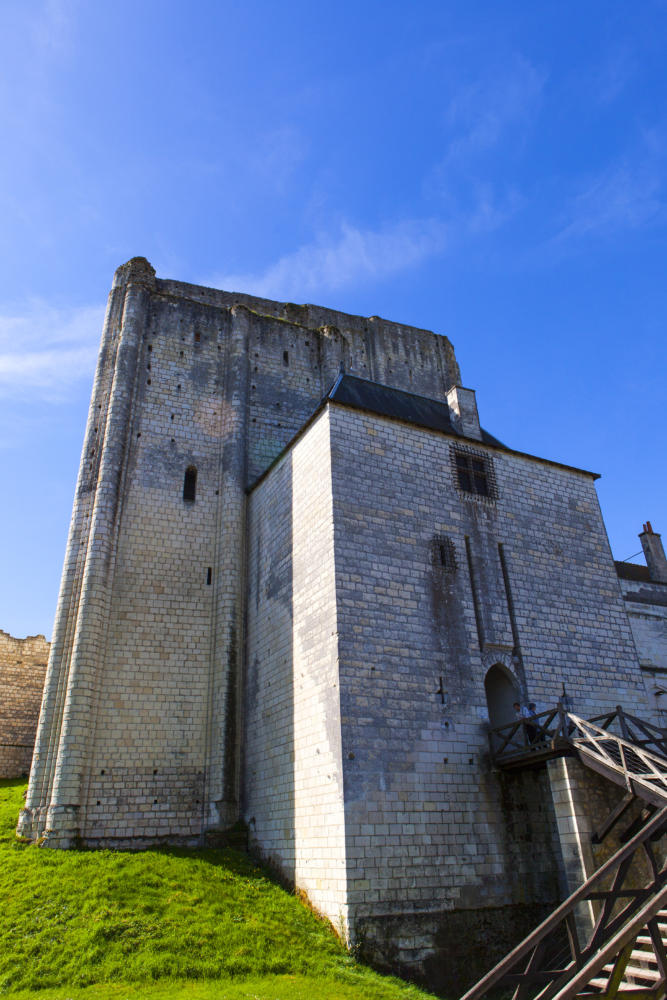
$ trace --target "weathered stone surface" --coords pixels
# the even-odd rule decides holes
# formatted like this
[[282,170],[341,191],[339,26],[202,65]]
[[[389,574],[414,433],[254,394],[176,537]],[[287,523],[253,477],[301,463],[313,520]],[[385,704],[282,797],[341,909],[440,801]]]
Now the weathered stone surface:
[[49,653],[49,644],[43,635],[29,636],[23,639],[15,638],[0,629],[0,778],[20,777],[29,773],[41,703],[46,669]]
[[639,536],[646,559],[647,565],[643,566],[625,562],[616,562],[621,591],[630,623],[648,695],[649,704],[660,725],[667,727],[667,562],[661,538],[648,522]]
[[[243,817],[252,846],[346,935],[382,963],[417,974],[441,988],[464,981],[466,956],[480,953],[469,934],[490,934],[490,949],[505,947],[566,888],[568,832],[585,829],[591,817],[558,797],[563,789],[543,768],[503,778],[491,769],[487,743],[489,710],[504,718],[514,698],[548,707],[567,689],[575,711],[587,716],[617,705],[645,715],[649,704],[590,473],[511,451],[480,430],[473,390],[463,389],[452,346],[445,337],[399,324],[157,279],[147,260],[136,258],[118,269],[109,301],[78,481],[30,786],[19,830],[56,848],[76,843],[130,847],[162,842],[199,843]],[[342,367],[346,372],[443,403],[446,419],[433,426],[327,397]]]

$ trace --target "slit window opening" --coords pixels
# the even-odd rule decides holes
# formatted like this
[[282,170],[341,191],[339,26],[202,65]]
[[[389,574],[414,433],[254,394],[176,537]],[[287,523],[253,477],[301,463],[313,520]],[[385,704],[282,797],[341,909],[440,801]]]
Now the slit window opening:
[[183,495],[183,501],[193,502],[195,501],[196,491],[197,471],[194,466],[190,466],[186,470],[184,478]]

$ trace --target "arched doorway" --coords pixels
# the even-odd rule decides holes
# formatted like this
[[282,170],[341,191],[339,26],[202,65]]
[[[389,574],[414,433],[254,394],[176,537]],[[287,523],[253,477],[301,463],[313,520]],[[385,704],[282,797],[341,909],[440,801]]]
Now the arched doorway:
[[497,662],[488,671],[485,678],[485,689],[490,723],[492,728],[508,724],[515,720],[514,702],[519,701],[519,691],[517,682],[512,673],[503,665]]

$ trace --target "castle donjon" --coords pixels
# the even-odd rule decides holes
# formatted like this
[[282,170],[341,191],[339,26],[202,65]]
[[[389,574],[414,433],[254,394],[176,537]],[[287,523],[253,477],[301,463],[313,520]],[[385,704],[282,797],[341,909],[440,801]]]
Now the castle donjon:
[[78,844],[131,848],[166,842],[195,845],[243,820],[252,848],[301,890],[340,931],[390,967],[418,970],[433,982],[455,981],[481,939],[484,953],[504,946],[543,914],[591,864],[581,834],[623,791],[561,758],[509,775],[492,766],[487,730],[514,720],[514,701],[546,707],[563,698],[585,719],[619,705],[657,721],[655,699],[639,658],[626,606],[631,601],[637,627],[652,598],[656,628],[667,593],[667,567],[658,534],[644,530],[650,578],[619,581],[602,520],[592,472],[517,451],[481,428],[474,391],[464,385],[448,338],[401,324],[159,279],[146,259],[136,257],[118,269],[109,298],[83,449],[27,799],[18,824],[21,835],[58,848]]

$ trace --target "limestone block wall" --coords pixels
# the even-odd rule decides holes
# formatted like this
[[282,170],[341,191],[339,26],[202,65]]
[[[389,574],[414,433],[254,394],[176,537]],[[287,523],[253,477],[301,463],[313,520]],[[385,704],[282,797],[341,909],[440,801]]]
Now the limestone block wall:
[[[243,485],[271,461],[311,412],[355,340],[357,355],[370,343],[378,373],[384,370],[385,345],[399,341],[408,328],[362,320],[323,310],[270,303],[250,297],[157,280],[148,262],[137,258],[118,270],[110,297],[84,447],[54,637],[53,667],[47,687],[41,733],[22,831],[36,835],[51,828],[53,842],[83,835],[93,842],[120,837],[194,836],[196,831],[233,821],[238,801],[238,693],[242,635]],[[399,381],[413,376],[400,365],[431,371],[434,356],[442,392],[456,372],[450,344],[423,331],[414,331],[397,351]],[[184,507],[180,493],[186,467],[198,470],[196,514]],[[146,694],[157,684],[168,708],[152,703]]]
[[[231,743],[227,760],[234,761],[236,736],[225,705],[239,679],[229,632],[235,627],[239,585],[242,487],[235,475],[234,437],[238,418],[233,398],[239,379],[234,367],[235,348],[231,317],[195,311],[185,324],[165,313],[163,302],[152,305],[141,348],[131,426],[126,445],[127,471],[123,497],[122,522],[115,545],[113,582],[104,648],[99,651],[99,681],[89,758],[83,837],[90,843],[166,838],[193,841],[210,825],[234,821],[235,778],[212,760],[217,749]],[[184,498],[184,477],[188,468],[196,470],[194,500]]]
[[[234,821],[238,814],[240,694],[243,630],[245,487],[267,468],[310,415],[338,373],[341,362],[375,378],[443,398],[459,377],[453,350],[446,338],[374,318],[364,319],[321,308],[280,303],[158,279],[146,259],[135,258],[117,270],[109,300],[83,450],[30,787],[19,831],[61,847],[80,837],[90,843],[140,843],[166,837],[191,841]],[[196,500],[183,499],[186,470],[196,470]]]
[[41,703],[49,651],[49,644],[43,635],[29,636],[21,640],[0,629],[0,778],[20,777],[29,773]]
[[[383,922],[399,937],[399,961],[429,963],[437,951],[436,914],[498,908],[534,903],[557,894],[558,850],[548,789],[532,797],[546,804],[533,814],[530,798],[523,804],[524,842],[511,845],[502,784],[490,768],[487,752],[488,709],[483,680],[494,662],[513,672],[522,695],[545,707],[556,703],[564,681],[575,711],[590,715],[621,702],[639,713],[645,708],[645,694],[591,475],[477,444],[473,453],[487,457],[496,495],[489,499],[467,493],[459,487],[450,448],[462,445],[451,437],[331,404],[332,475],[350,924],[375,937]],[[409,919],[410,933],[399,933],[399,913]],[[448,550],[447,566],[437,560],[440,543]]]
[[[563,860],[563,897],[573,892],[614,854],[624,844],[621,836],[647,805],[640,799],[635,800],[601,843],[593,843],[593,835],[626,795],[626,789],[606,779],[574,758],[558,758],[548,762],[547,766],[556,813]],[[645,865],[639,866],[635,861],[631,884],[641,885],[646,883],[650,873]]]
[[[561,850],[563,884],[561,893],[564,898],[573,892],[627,842],[626,833],[646,809],[646,802],[638,798],[630,804],[600,842],[593,842],[593,837],[626,795],[625,788],[609,781],[574,758],[565,757],[548,761],[547,766],[558,827]],[[646,887],[651,877],[651,872],[646,858],[641,852],[632,861],[626,876],[626,885],[637,888]],[[594,925],[597,911],[590,902],[582,902],[574,909],[581,942],[587,939]],[[652,845],[658,859],[664,856],[666,838],[664,837]]]
[[[619,582],[646,686],[650,706],[654,721],[663,727],[667,726],[667,584],[648,579],[640,580],[621,578]],[[647,572],[643,566],[636,569]]]
[[340,365],[362,377],[438,399],[445,399],[448,390],[461,379],[452,344],[445,336],[375,317],[359,317],[318,306],[281,303],[235,292],[220,291],[170,280],[156,279],[152,301],[185,331],[194,330],[203,315],[210,315],[213,325],[231,309],[243,310],[247,327],[248,383],[247,470],[248,484],[255,481],[308,419],[339,373]]
[[[237,813],[236,732],[239,636],[241,629],[241,579],[245,462],[244,414],[246,407],[247,365],[243,316],[237,324],[232,310],[213,320],[209,311],[187,317],[166,313],[151,299],[153,275],[146,261],[120,270],[110,301],[77,493],[90,507],[74,517],[59,604],[52,661],[36,761],[20,831],[33,836],[46,832],[48,842],[64,847],[77,836],[89,843],[136,844],[164,838],[194,842],[206,828],[232,822]],[[186,469],[197,470],[194,498],[183,495]]]
[[344,935],[347,931],[347,911],[345,839],[334,561],[334,526],[332,512],[328,413],[324,411],[309,430],[255,489],[249,499],[248,532],[247,670],[245,704],[243,816],[249,827],[251,845],[296,887],[306,891],[310,900]]
[[[126,352],[120,352],[122,323],[125,301],[118,289],[113,289],[109,297],[94,382],[71,518],[52,639],[25,808],[19,820],[19,833],[27,837],[40,837],[45,829],[52,807],[54,822],[67,826],[67,812],[58,802],[61,790],[56,788],[56,772],[64,723],[70,676],[77,676],[75,649],[80,611],[90,618],[89,628],[94,635],[99,624],[95,619],[98,607],[94,602],[90,607],[91,615],[86,612],[84,577],[89,567],[89,557],[103,550],[100,526],[114,509],[116,491],[107,489],[109,476],[117,478],[119,462],[118,447],[112,443],[104,472],[107,482],[99,491],[104,497],[98,518],[94,519],[95,503],[102,474],[102,457],[105,441],[112,441],[112,405],[116,368],[126,366]],[[122,409],[123,393],[119,385],[115,411]],[[76,789],[73,808],[80,807],[80,790]],[[106,596],[102,587],[97,594],[100,599]],[[132,326],[130,305],[127,318]]]

